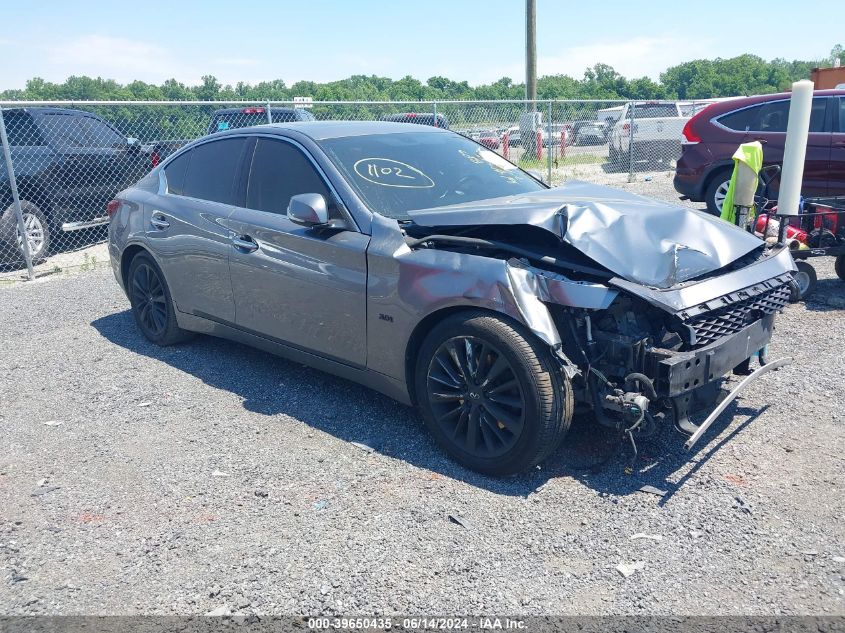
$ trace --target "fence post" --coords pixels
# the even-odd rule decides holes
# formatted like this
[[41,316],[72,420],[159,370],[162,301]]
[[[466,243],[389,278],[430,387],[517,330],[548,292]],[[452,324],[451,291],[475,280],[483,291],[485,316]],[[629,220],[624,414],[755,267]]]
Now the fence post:
[[634,147],[635,110],[636,103],[632,100],[630,111],[629,148],[629,168],[628,183],[633,183]]
[[548,102],[548,119],[547,126],[548,146],[547,161],[548,183],[551,187],[552,181],[552,159],[553,145],[552,138],[553,140],[552,131],[552,101],[551,98]]
[[7,133],[2,110],[0,106],[0,142],[2,146],[7,169],[18,228],[21,239],[21,247],[26,264],[28,273],[28,279],[32,281],[35,277],[30,249],[27,237],[27,234],[20,202]]
[[268,124],[272,124],[273,122],[271,108],[270,101],[268,100],[267,102],[266,109]]
[[433,126],[435,127],[439,127],[437,117],[437,106],[436,101],[432,101],[433,111]]

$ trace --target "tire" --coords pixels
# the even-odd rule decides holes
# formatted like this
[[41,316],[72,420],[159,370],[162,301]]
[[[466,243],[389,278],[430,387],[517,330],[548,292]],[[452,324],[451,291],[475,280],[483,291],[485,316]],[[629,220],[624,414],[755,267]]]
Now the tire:
[[427,426],[443,449],[459,464],[486,475],[501,476],[515,474],[532,468],[544,460],[559,446],[570,426],[574,401],[571,383],[558,366],[549,349],[521,326],[504,318],[480,312],[466,312],[449,317],[435,327],[424,340],[417,357],[415,384],[418,403]]
[[845,281],[845,254],[840,254],[842,255],[838,255],[835,261],[835,271],[840,280]]
[[817,275],[814,267],[805,261],[800,260],[795,262],[798,271],[793,276],[796,283],[794,287],[795,289],[790,296],[790,302],[795,303],[799,301],[804,300],[814,291],[817,281]]
[[731,170],[721,170],[714,175],[709,181],[705,191],[705,199],[708,213],[717,217],[721,215],[721,202],[724,198],[725,193],[732,174]]
[[[25,200],[21,200],[21,209],[28,240],[33,266],[45,261],[50,252],[52,237],[52,227],[49,219],[39,207],[33,203]],[[3,214],[5,221],[13,223],[15,230],[13,234],[15,239],[15,247],[22,261],[24,258],[22,242],[17,222],[14,206],[9,206]]]
[[127,290],[136,324],[147,339],[160,346],[166,346],[181,342],[190,337],[189,333],[179,327],[177,323],[171,295],[163,274],[158,266],[148,253],[139,253],[131,260],[127,278]]

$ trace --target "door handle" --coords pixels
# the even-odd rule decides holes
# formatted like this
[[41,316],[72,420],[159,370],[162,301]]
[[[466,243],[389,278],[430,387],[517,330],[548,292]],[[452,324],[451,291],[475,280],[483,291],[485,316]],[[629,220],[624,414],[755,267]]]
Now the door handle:
[[757,138],[758,139],[753,139],[756,141],[762,143],[760,144],[765,144],[768,142],[767,139]]
[[169,228],[170,224],[163,215],[159,214],[153,214],[150,221],[151,225],[157,229],[161,230]]
[[247,252],[252,252],[256,251],[259,247],[257,243],[249,236],[236,236],[231,239],[231,243],[237,248]]

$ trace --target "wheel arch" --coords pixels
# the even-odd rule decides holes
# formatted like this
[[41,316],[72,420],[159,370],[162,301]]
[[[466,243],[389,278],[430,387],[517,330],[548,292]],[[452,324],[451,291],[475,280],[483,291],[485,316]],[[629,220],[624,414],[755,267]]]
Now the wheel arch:
[[537,336],[525,324],[520,322],[507,313],[481,306],[465,304],[445,307],[438,309],[427,315],[416,325],[409,338],[405,350],[405,381],[409,396],[412,404],[417,405],[415,381],[417,355],[420,348],[428,335],[435,327],[446,319],[461,313],[482,314],[499,318],[513,326],[524,329],[532,335]]
[[[38,176],[24,176],[15,178],[18,188],[18,192],[21,202],[27,201],[36,205],[52,223],[54,218],[53,203],[52,199],[47,190],[46,186]],[[4,183],[0,197],[1,202],[3,211],[13,203],[13,198],[9,181]]]
[[128,275],[132,260],[139,254],[143,252],[147,254],[155,261],[155,259],[148,249],[141,245],[136,243],[134,243],[127,246],[122,252],[120,262],[120,273],[123,286],[128,294]]

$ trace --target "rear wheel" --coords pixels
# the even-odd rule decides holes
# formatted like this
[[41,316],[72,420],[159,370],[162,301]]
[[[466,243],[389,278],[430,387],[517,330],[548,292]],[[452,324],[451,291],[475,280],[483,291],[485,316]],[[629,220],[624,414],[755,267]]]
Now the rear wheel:
[[460,464],[482,473],[492,475],[508,475],[529,469],[541,462],[557,447],[569,428],[572,416],[573,398],[571,385],[546,346],[516,324],[484,313],[462,313],[446,319],[432,330],[422,346],[417,361],[415,385],[417,397],[427,426],[445,451]]
[[185,340],[190,335],[178,326],[169,289],[161,271],[151,256],[145,253],[140,253],[135,256],[130,264],[127,282],[127,290],[135,319],[138,326],[146,338],[159,345],[166,346]]
[[710,181],[705,192],[705,200],[707,207],[707,212],[715,216],[720,216],[724,200],[727,194],[728,188],[730,183],[731,175],[731,171],[721,171],[714,176]]

